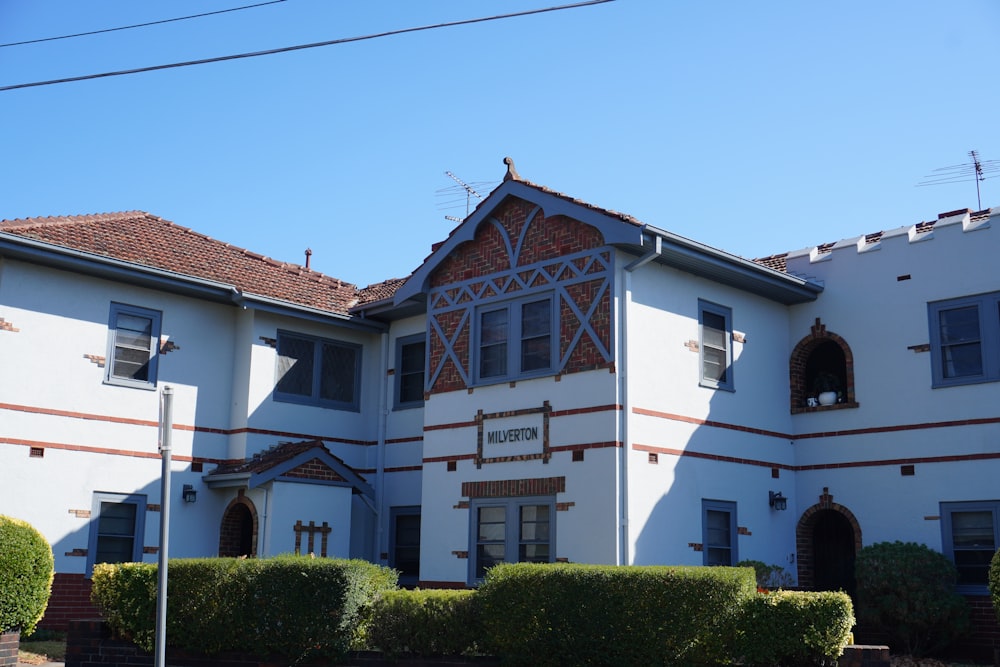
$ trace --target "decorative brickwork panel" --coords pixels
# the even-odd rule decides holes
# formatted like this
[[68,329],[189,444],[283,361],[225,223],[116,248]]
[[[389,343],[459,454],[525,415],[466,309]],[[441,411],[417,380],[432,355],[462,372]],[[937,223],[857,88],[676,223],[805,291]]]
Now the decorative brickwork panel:
[[345,481],[343,477],[324,463],[319,458],[315,458],[287,472],[282,476],[287,477],[323,481],[335,481],[340,482]]
[[[561,324],[560,333],[560,358],[565,359],[562,372],[569,373],[593,369],[606,363],[611,345],[611,303],[609,290],[604,289],[605,281],[599,279],[567,287],[566,292],[569,298],[561,304],[560,311]],[[581,313],[585,314],[585,319],[579,317]],[[589,322],[589,329],[583,326]]]
[[462,496],[468,498],[497,498],[552,495],[565,492],[565,477],[555,477],[503,480],[463,482],[461,490]]
[[515,297],[551,297],[558,317],[559,338],[552,373],[558,375],[612,365],[612,326],[611,321],[612,253],[597,228],[563,216],[546,217],[541,207],[510,197],[495,210],[494,215],[481,222],[473,240],[460,245],[438,265],[429,280],[431,287],[428,297],[429,391],[435,393],[458,390],[472,385],[477,307]]

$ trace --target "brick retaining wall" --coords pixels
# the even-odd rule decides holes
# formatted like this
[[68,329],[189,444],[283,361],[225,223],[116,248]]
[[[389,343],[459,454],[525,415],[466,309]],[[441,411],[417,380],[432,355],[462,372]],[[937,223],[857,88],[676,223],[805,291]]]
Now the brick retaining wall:
[[0,633],[0,667],[15,667],[18,663],[18,647],[20,634],[17,630]]

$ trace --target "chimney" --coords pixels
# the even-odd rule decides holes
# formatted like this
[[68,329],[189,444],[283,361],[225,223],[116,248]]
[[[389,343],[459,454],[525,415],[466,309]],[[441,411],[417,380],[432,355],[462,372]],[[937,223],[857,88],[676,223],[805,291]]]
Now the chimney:
[[312,250],[308,247],[305,251],[305,268],[309,269],[310,267],[310,259],[312,254]]

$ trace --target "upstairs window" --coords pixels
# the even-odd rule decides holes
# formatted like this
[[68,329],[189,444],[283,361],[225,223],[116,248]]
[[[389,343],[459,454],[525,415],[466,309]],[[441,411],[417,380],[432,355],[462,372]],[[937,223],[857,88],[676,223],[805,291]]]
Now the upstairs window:
[[942,387],[1000,380],[1000,293],[987,294],[932,303],[928,307],[929,313],[933,387]]
[[426,344],[423,334],[397,339],[396,344],[396,365],[395,369],[396,389],[396,395],[395,408],[402,409],[422,406],[425,380],[425,362]]
[[478,382],[485,383],[543,375],[553,369],[554,365],[556,335],[551,297],[530,297],[498,305],[479,308],[477,315],[477,341],[476,378]]
[[109,321],[109,336],[105,382],[112,384],[147,389],[154,389],[156,385],[160,332],[161,312],[112,302]]
[[712,388],[730,390],[734,389],[732,369],[732,322],[731,309],[699,300],[700,349],[701,372],[700,385]]
[[318,338],[299,334],[279,331],[277,343],[277,378],[274,394],[276,400],[348,410],[359,411],[361,346],[355,344]]

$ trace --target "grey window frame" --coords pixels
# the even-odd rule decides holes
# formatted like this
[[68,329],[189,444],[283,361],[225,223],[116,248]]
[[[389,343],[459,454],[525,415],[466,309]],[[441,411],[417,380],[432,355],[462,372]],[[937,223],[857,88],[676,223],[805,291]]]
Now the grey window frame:
[[953,514],[961,512],[977,512],[988,511],[992,513],[993,536],[993,544],[992,548],[972,549],[958,549],[958,551],[980,551],[987,555],[986,562],[987,580],[980,584],[959,583],[955,588],[959,593],[988,595],[989,561],[1000,546],[1000,500],[985,500],[983,501],[945,501],[940,503],[940,510],[942,537],[942,553],[947,557],[958,567],[955,557],[956,548],[954,544],[953,521]]
[[[938,301],[928,303],[928,310],[932,375],[932,387],[937,388],[1000,381],[1000,292],[993,292]],[[950,344],[942,338],[941,313],[963,309],[964,308],[975,308],[978,315],[978,341],[972,339],[955,341],[952,345],[973,344],[978,342],[980,349],[980,373],[957,376],[948,376],[944,370],[945,349]]]
[[[155,310],[112,301],[110,306],[104,384],[151,390],[156,388],[158,372],[158,362],[162,321],[162,312]],[[137,379],[124,375],[116,375],[117,362],[116,351],[119,347],[119,319],[122,315],[150,319],[150,337],[147,349],[146,379]],[[120,347],[130,347],[123,343]],[[140,349],[133,346],[132,349]]]
[[[732,566],[739,562],[738,539],[737,502],[729,501],[709,499],[702,499],[702,552],[704,565],[727,565]],[[709,511],[728,513],[729,546],[725,547],[714,543],[710,540],[709,525]],[[711,563],[710,550],[719,548],[728,548],[730,552],[730,563]]]
[[[559,320],[554,292],[546,292],[523,295],[515,299],[480,304],[474,312],[473,379],[474,385],[486,385],[555,374],[558,360]],[[549,320],[549,362],[548,367],[524,371],[520,370],[525,339],[522,314],[522,306],[543,301],[548,302]],[[507,317],[505,373],[489,376],[482,376],[483,339],[482,341],[482,314],[506,310]]]
[[97,562],[98,542],[102,537],[100,530],[101,509],[103,503],[128,504],[135,506],[135,518],[132,537],[133,541],[132,556],[132,562],[142,562],[145,530],[145,517],[147,501],[145,494],[132,494],[108,492],[93,492],[91,518],[89,529],[86,570],[86,576],[91,576],[94,566]]
[[[390,508],[390,524],[388,546],[388,560],[389,566],[398,569],[397,555],[396,530],[398,518],[402,516],[410,517],[415,516],[419,519],[421,516],[421,506],[396,506]],[[419,577],[419,554],[420,540],[418,535],[418,540],[417,544],[418,552],[417,560],[418,570],[418,574],[413,576],[404,575],[400,570],[399,583],[405,586],[417,586]]]
[[[468,581],[469,585],[477,585],[483,578],[478,576],[479,508],[503,507],[505,512],[504,562],[519,563],[520,547],[522,543],[520,508],[527,506],[547,506],[549,519],[548,538],[544,543],[548,544],[549,563],[554,562],[556,551],[556,500],[554,496],[517,496],[519,497],[476,498],[471,500],[469,506],[469,524]],[[525,542],[525,544],[535,544],[543,542],[535,540]]]
[[[408,336],[397,338],[395,348],[395,367],[394,376],[395,380],[394,403],[394,409],[399,410],[423,407],[423,393],[426,389],[427,364],[426,351],[426,337],[423,333]],[[417,374],[417,371],[410,371],[405,373],[402,365],[403,359],[403,349],[408,346],[419,344],[424,345],[421,367],[419,373],[421,377],[421,395],[419,400],[402,401],[403,375]]]
[[[276,344],[274,400],[284,402],[349,411],[359,412],[361,387],[363,346],[359,344],[290,331],[278,330]],[[313,350],[312,387],[309,395],[283,392],[278,389],[281,378],[278,374],[280,363],[280,352],[283,339],[294,339],[312,343]],[[324,344],[353,351],[355,355],[352,396],[352,401],[339,401],[320,397],[322,377],[322,351]]]
[[[698,302],[699,360],[699,386],[730,391],[735,391],[733,367],[733,340],[732,309],[727,307],[704,300],[699,298]],[[706,312],[724,319],[723,339],[726,345],[724,352],[725,362],[725,380],[720,381],[716,379],[707,377],[705,373],[706,353],[707,346],[705,332],[706,328],[705,319]]]

